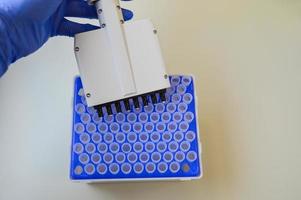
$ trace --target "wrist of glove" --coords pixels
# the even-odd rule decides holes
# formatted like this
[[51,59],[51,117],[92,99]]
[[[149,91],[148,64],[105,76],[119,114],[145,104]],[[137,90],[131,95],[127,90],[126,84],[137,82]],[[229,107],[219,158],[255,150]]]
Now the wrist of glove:
[[7,70],[9,65],[15,61],[16,59],[14,55],[11,40],[9,34],[8,22],[0,10],[0,78]]

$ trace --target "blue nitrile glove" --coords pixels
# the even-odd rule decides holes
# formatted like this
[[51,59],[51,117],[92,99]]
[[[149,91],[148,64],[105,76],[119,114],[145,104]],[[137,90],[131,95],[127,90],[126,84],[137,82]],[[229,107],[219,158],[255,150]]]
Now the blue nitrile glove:
[[[9,65],[17,60],[34,52],[42,46],[50,37],[57,36],[68,36],[73,37],[75,34],[92,30],[100,28],[89,24],[80,24],[68,20],[64,17],[75,17],[95,19],[97,18],[96,10],[94,6],[90,6],[83,0],[0,0],[0,77],[5,73]],[[133,14],[131,11],[123,9],[124,19],[128,20],[132,18]]]

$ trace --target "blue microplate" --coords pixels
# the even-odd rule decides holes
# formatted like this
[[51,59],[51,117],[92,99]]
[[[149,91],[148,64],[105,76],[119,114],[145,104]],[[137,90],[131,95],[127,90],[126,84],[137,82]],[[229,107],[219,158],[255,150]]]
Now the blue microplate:
[[168,89],[166,95],[167,99],[166,103],[151,104],[136,111],[131,101],[132,112],[125,112],[116,114],[116,110],[113,105],[113,117],[106,114],[100,119],[94,108],[88,108],[85,99],[81,81],[78,76],[75,81],[73,124],[70,177],[74,180],[132,180],[139,179],[143,180],[152,179],[167,179],[196,178],[201,177],[202,173],[198,133],[196,107],[193,78],[189,76],[172,76],[170,79],[172,87]]

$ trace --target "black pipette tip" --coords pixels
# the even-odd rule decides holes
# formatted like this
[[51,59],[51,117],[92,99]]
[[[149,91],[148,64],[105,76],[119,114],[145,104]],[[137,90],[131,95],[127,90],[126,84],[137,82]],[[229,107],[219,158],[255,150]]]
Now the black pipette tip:
[[162,90],[159,92],[161,102],[165,103],[166,102],[166,98],[165,93],[166,95],[166,89]]
[[147,95],[143,95],[142,98],[143,104],[144,106],[148,106],[149,102],[148,101]]
[[138,109],[140,108],[139,100],[138,97],[135,97],[133,98],[134,106],[137,110]]
[[117,113],[121,113],[122,111],[121,107],[120,102],[115,102],[115,105]]
[[125,99],[124,102],[126,111],[130,111],[131,110],[130,105],[129,99]]
[[102,118],[103,116],[102,106],[96,106],[95,108],[99,117]]
[[150,94],[151,98],[153,104],[157,104],[158,103],[156,95],[156,93],[152,93]]
[[111,104],[107,104],[106,107],[108,115],[113,115],[112,108],[111,109]]

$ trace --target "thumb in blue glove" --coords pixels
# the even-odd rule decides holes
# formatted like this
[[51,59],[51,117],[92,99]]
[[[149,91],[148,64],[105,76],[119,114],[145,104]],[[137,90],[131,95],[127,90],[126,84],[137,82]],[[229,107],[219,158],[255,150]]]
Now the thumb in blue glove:
[[[7,71],[9,65],[17,60],[34,52],[42,46],[50,37],[57,36],[67,36],[72,37],[78,33],[94,30],[100,28],[89,24],[81,24],[67,20],[66,17],[74,17],[94,19],[98,17],[94,6],[90,6],[82,0],[4,0],[0,0],[0,77]],[[133,17],[133,13],[131,11],[123,9],[123,14],[126,21]]]

